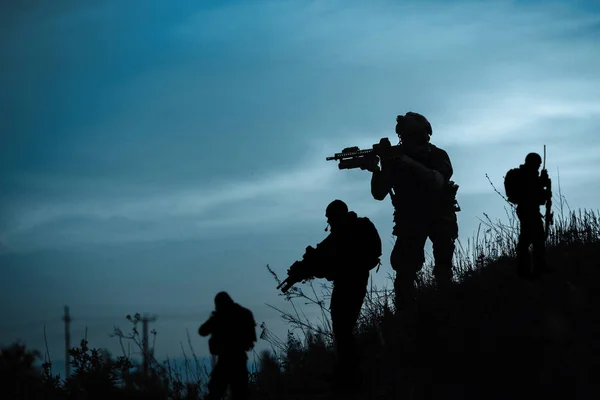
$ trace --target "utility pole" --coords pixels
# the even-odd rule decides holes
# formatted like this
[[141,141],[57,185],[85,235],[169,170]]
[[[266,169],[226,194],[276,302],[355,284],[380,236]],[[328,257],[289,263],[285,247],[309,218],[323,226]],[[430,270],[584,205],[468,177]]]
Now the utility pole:
[[68,379],[70,375],[70,358],[69,354],[70,344],[70,326],[71,318],[69,314],[69,307],[65,305],[64,308],[64,313],[63,320],[65,324],[65,364],[66,362],[65,369],[65,379]]
[[144,376],[146,377],[148,376],[149,362],[148,335],[148,323],[156,321],[156,316],[151,317],[145,316],[141,319],[143,326],[143,337],[142,341],[143,347],[143,364]]

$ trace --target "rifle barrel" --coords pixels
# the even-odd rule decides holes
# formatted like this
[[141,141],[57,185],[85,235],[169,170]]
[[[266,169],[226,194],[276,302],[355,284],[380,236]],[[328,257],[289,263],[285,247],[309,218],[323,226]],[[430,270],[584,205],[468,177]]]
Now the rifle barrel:
[[333,160],[341,160],[347,158],[353,158],[368,155],[372,153],[374,149],[366,149],[362,150],[356,150],[347,152],[335,153],[335,155],[326,157],[326,161]]
[[277,287],[277,289],[279,289],[284,286],[284,285],[288,283],[289,279],[289,277],[287,278],[280,283]]

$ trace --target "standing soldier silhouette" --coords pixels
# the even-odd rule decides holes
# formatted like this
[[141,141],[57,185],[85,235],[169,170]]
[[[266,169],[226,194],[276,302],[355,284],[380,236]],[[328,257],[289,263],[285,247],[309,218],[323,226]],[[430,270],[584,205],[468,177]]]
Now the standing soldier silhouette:
[[252,312],[233,301],[229,294],[223,291],[218,293],[215,297],[215,310],[207,321],[200,327],[198,332],[201,337],[211,335],[209,342],[209,352],[218,357],[217,362],[212,371],[208,389],[207,399],[212,400],[222,399],[228,385],[230,385],[233,400],[247,399],[248,379],[247,356],[246,352],[252,349],[257,339],[255,330],[256,324]]
[[372,172],[371,187],[372,196],[377,200],[383,201],[389,193],[394,207],[394,223],[393,234],[396,240],[389,262],[396,273],[394,285],[397,309],[401,309],[408,303],[414,300],[415,280],[425,261],[424,248],[427,238],[431,239],[435,264],[433,273],[438,286],[446,286],[452,282],[453,274],[453,258],[456,240],[458,236],[458,226],[456,212],[460,211],[456,199],[457,185],[450,180],[453,174],[452,164],[446,151],[430,143],[432,129],[428,120],[420,114],[411,112],[398,116],[395,130],[401,142],[399,156],[391,158],[374,159],[374,164],[367,168]]
[[[505,191],[509,202],[517,205],[516,211],[520,224],[520,229],[517,247],[517,272],[520,277],[529,279],[539,277],[543,272],[553,272],[546,264],[545,255],[545,241],[546,237],[542,215],[539,208],[551,199],[551,192],[549,188],[550,181],[546,169],[539,173],[539,169],[542,163],[542,157],[536,153],[529,153],[525,159],[525,163],[508,171],[504,181]],[[531,244],[533,248],[533,270],[531,266],[529,248]]]
[[330,307],[333,333],[337,352],[337,365],[335,370],[333,386],[335,391],[339,393],[357,386],[357,365],[359,361],[353,330],[360,314],[367,288],[370,270],[379,265],[382,247],[380,237],[374,224],[367,217],[358,217],[354,211],[349,211],[347,205],[342,200],[333,200],[326,209],[326,217],[332,233],[314,248],[308,246],[302,261],[295,262],[288,271],[288,278],[278,286],[284,293],[297,282],[314,278],[324,278],[334,283],[331,298]]

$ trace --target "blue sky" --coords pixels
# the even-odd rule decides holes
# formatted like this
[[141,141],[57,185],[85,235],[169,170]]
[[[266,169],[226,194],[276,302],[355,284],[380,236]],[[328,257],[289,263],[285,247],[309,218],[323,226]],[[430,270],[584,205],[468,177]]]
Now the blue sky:
[[81,338],[87,325],[91,344],[117,351],[116,341],[107,337],[115,323],[126,328],[125,314],[139,312],[157,313],[157,354],[178,355],[189,328],[196,351],[206,354],[206,341],[196,335],[197,327],[211,312],[213,295],[224,289],[283,337],[287,327],[265,303],[285,307],[265,266],[269,263],[280,275],[309,246],[325,238],[324,208],[334,198],[344,199],[355,212],[373,219],[384,241],[384,266],[373,280],[385,285],[391,248],[392,205],[371,199],[367,171],[340,171],[324,158],[350,145],[369,146],[386,136],[394,140],[395,116],[412,110],[427,115],[433,127],[432,142],[447,150],[453,161],[462,211],[459,215],[461,241],[465,242],[476,230],[483,212],[496,219],[504,216],[503,203],[487,183],[486,172],[499,188],[505,171],[522,162],[526,153],[547,147],[549,172],[557,188],[556,167],[560,168],[561,189],[572,207],[597,208],[600,139],[596,133],[600,120],[600,11],[589,3],[511,2],[262,1],[160,3],[108,1],[91,5],[73,1],[25,6],[3,5],[2,26],[0,174],[0,295],[0,343],[8,343],[19,337],[34,347],[43,348],[43,327],[46,322],[51,354],[62,355],[62,306],[71,306],[73,338]]

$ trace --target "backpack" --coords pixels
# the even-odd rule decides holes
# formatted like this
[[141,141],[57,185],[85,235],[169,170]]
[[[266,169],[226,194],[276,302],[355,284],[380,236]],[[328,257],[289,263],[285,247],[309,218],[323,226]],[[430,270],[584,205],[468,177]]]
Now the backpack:
[[522,170],[519,168],[511,168],[506,174],[504,181],[505,192],[509,202],[516,204],[521,200],[521,196],[523,192]]
[[232,310],[224,314],[218,314],[214,313],[212,318],[217,318],[215,331],[212,334],[208,342],[209,350],[212,355],[223,355],[229,353],[240,351],[250,351],[257,340],[256,331],[256,324],[252,312],[248,309],[236,303]]
[[256,330],[256,323],[253,316],[252,312],[249,310],[240,306],[240,318],[239,322],[240,328],[239,332],[240,340],[241,347],[245,349],[245,351],[249,351],[253,348],[256,341],[257,341]]
[[359,246],[363,247],[365,262],[367,260],[366,269],[371,270],[380,264],[380,258],[382,254],[382,244],[380,236],[372,221],[365,217],[359,217],[356,222],[357,226],[357,230],[359,233]]

